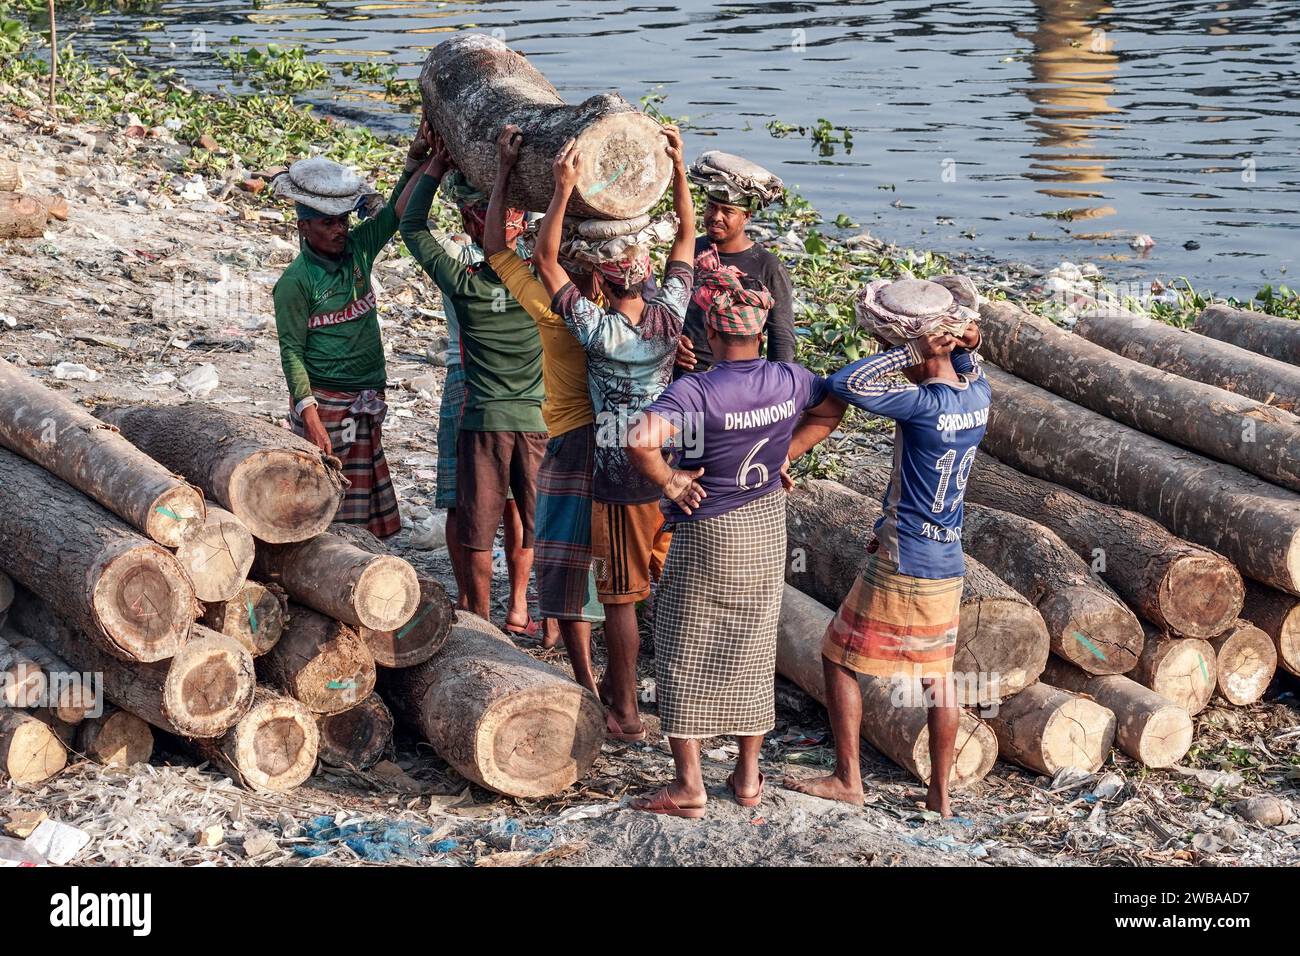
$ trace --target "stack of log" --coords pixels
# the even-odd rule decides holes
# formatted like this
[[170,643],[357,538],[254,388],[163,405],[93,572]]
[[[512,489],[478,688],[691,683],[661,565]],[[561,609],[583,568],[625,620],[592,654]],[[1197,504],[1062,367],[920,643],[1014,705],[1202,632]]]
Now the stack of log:
[[[1211,703],[1245,706],[1263,698],[1278,668],[1300,675],[1300,417],[1300,324],[1219,306],[1206,309],[1192,332],[1115,310],[1085,314],[1070,333],[1008,302],[981,308],[984,366],[995,392],[986,438],[965,486],[963,541],[968,569],[955,667],[960,701],[985,719],[996,744],[970,727],[962,735],[984,758],[959,758],[954,785],[974,782],[991,745],[1004,760],[1048,774],[1068,765],[1096,771],[1115,747],[1149,767],[1169,767],[1182,759],[1194,739],[1193,717]],[[827,620],[857,576],[889,481],[890,460],[879,455],[859,464],[844,484],[808,481],[789,496],[790,584],[782,617],[780,671],[821,700],[817,648]],[[865,680],[864,734],[877,749],[924,780],[924,722],[897,693]]]
[[151,758],[155,728],[177,736],[198,756],[253,790],[286,791],[306,781],[320,764],[363,770],[390,752],[395,713],[466,778],[512,796],[544,796],[564,790],[590,768],[604,739],[599,701],[555,670],[528,657],[485,620],[457,616],[445,591],[360,527],[332,523],[346,486],[338,462],[274,423],[205,405],[101,405],[93,414],[0,359],[0,385],[9,401],[0,413],[0,616],[9,611],[0,638],[0,662],[5,708],[0,715],[0,773],[21,782],[36,782],[64,768],[69,753],[123,766]]

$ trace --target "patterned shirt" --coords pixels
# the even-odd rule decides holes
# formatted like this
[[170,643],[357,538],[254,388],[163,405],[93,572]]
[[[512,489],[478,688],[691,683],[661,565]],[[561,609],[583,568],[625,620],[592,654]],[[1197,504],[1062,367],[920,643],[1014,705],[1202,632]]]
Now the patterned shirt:
[[629,426],[646,406],[657,399],[671,381],[676,352],[692,287],[694,267],[683,261],[670,261],[663,282],[652,299],[646,303],[640,322],[635,324],[617,310],[605,310],[583,296],[571,282],[556,293],[551,309],[563,319],[587,354],[589,387],[596,420],[597,440],[593,498],[605,503],[632,504],[658,500],[661,491],[632,465],[625,451],[625,439]]
[[921,363],[919,352],[910,343],[855,362],[827,378],[833,393],[845,402],[896,421],[893,469],[875,531],[882,550],[897,564],[901,574],[930,580],[962,576],[965,567],[961,541],[964,493],[978,445],[986,430],[992,390],[973,353],[959,348],[951,356],[961,383],[932,379],[915,386],[898,372]]

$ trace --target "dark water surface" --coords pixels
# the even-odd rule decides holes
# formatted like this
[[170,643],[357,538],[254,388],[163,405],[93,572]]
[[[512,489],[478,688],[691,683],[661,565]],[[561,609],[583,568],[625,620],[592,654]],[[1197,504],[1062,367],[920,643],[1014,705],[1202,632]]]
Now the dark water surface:
[[[1300,239],[1300,3],[1273,0],[991,0],[632,5],[622,2],[270,2],[174,0],[149,13],[99,17],[79,29],[82,47],[147,37],[153,45],[145,60],[176,67],[200,86],[239,89],[215,59],[233,36],[253,45],[299,45],[332,68],[363,58],[391,64],[413,79],[428,49],[457,29],[493,32],[526,54],[571,101],[614,87],[634,101],[650,92],[664,94],[666,113],[690,116],[689,152],[717,147],[746,154],[797,186],[831,220],[841,212],[884,239],[951,252],[971,251],[1042,266],[1094,260],[1115,279],[1190,276],[1197,288],[1247,296],[1264,284],[1286,282]],[[330,89],[302,95],[323,108],[381,127],[408,131],[413,119],[375,96],[374,88],[337,75]],[[852,133],[851,151],[841,142],[821,148],[807,135],[772,136],[769,120],[811,127],[821,118]],[[1135,234],[1150,234],[1158,244],[1143,258],[1128,246]],[[140,32],[147,20],[162,20],[162,31]]]

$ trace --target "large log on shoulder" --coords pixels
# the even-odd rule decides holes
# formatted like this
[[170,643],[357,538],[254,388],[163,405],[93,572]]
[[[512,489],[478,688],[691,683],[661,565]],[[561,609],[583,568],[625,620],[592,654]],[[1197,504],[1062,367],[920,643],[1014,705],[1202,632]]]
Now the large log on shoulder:
[[338,459],[323,455],[315,446],[278,425],[199,402],[176,405],[101,405],[94,416],[118,428],[131,443],[166,467],[184,476],[240,519],[256,538],[273,544],[305,540],[323,531],[331,522],[341,502],[345,485]]
[[204,501],[200,491],[142,452],[110,426],[8,362],[0,358],[0,393],[5,396],[4,414],[0,416],[0,445],[34,462],[89,497],[159,544],[175,548],[186,537],[192,524],[204,518]]
[[1007,302],[992,302],[981,307],[981,321],[986,333],[980,350],[1001,368],[1056,395],[1144,432],[1243,469],[1293,491],[1300,491],[1300,418],[1287,411],[1127,359]]
[[1181,537],[1197,542],[1228,557],[1243,573],[1293,594],[1300,594],[1300,496],[1226,464],[1213,461],[1123,425],[1030,384],[986,363],[985,368],[997,397],[992,407],[983,446],[1005,463],[1045,479],[1057,481],[1096,499],[1138,511],[1156,520]]
[[1279,666],[1289,673],[1300,676],[1300,599],[1252,581],[1247,581],[1245,601],[1241,616],[1268,634],[1275,645]]
[[1116,717],[1112,712],[1088,698],[1040,682],[1032,685],[999,706],[987,721],[998,738],[999,754],[1004,760],[1052,776],[1064,767],[1075,767],[1091,772],[1098,771],[1111,752],[1116,731]]
[[1196,332],[1293,365],[1300,365],[1300,324],[1293,320],[1222,305],[1213,305],[1204,310],[1193,327]]
[[1193,331],[1172,326],[1151,318],[1113,309],[1105,309],[1082,313],[1073,329],[1074,333],[1123,357],[1300,415],[1300,368]]
[[[928,785],[931,769],[927,715],[915,688],[897,687],[890,681],[860,675],[863,698],[862,736],[878,751]],[[785,585],[778,631],[777,670],[824,706],[826,698],[821,649],[822,638],[834,612],[790,585]],[[967,787],[986,777],[997,759],[998,743],[990,728],[968,711],[961,712],[950,784],[955,790]]]
[[566,105],[555,89],[527,59],[491,36],[464,33],[438,44],[429,54],[419,80],[426,116],[443,137],[456,164],[476,188],[490,193],[496,176],[496,139],[503,125],[516,124],[525,135],[507,201],[514,207],[535,211],[547,209],[553,190],[552,161],[566,141],[573,138],[582,155],[578,181],[566,212],[584,219],[631,219],[648,211],[662,196],[671,178],[671,164],[659,124],[616,93],[600,93],[577,105]]
[[[1039,609],[1048,630],[1052,651],[1089,672],[1098,674],[1125,673],[1135,665],[1143,644],[1143,631],[1137,618],[1106,584],[1092,575],[1088,565],[1053,532],[1031,520],[1012,513],[965,502],[961,543],[967,554],[986,566]],[[890,479],[890,465],[874,458],[867,460],[849,478],[848,485],[877,500],[882,500]]]
[[1221,555],[1178,538],[1159,523],[1143,515],[1103,503],[1047,481],[1020,472],[981,452],[968,478],[965,500],[1027,517],[1054,531],[1071,548],[1137,612],[1160,629],[1184,636],[1206,638],[1221,632],[1241,611],[1244,583],[1235,566]]
[[434,657],[419,666],[382,672],[381,691],[396,718],[422,735],[442,758],[465,778],[507,796],[534,798],[559,794],[585,775],[595,761],[605,737],[605,717],[598,698],[554,668],[528,656],[487,621],[465,612],[458,612],[448,641]]
[[122,662],[96,649],[47,605],[24,589],[16,597],[12,619],[15,629],[54,652],[84,673],[100,675],[105,698],[156,727],[185,738],[219,737],[246,713],[254,696],[255,682],[252,657],[235,640],[195,624],[187,642],[169,660],[153,663]]
[[[953,666],[959,700],[963,705],[986,704],[1018,692],[1038,678],[1049,654],[1050,639],[1041,614],[1027,600],[977,560],[967,557],[956,654]],[[851,588],[865,560],[880,509],[875,501],[833,481],[812,480],[804,482],[787,497],[787,533],[791,559],[787,565],[787,582],[825,605],[838,607]]]
[[18,582],[48,598],[101,649],[123,660],[156,661],[172,656],[181,645],[200,609],[189,582],[174,555],[36,464],[0,448],[0,565]]

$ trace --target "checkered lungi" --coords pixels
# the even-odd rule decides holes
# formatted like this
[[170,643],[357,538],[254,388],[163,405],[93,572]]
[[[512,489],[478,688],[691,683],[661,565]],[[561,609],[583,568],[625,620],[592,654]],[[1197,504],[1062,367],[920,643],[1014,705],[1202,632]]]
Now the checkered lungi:
[[603,607],[599,601],[592,566],[592,498],[595,442],[595,427],[591,423],[550,439],[538,472],[535,520],[535,554],[540,616],[547,618],[598,623],[604,620]]
[[654,628],[657,701],[663,734],[674,737],[701,738],[722,735],[765,735],[775,724],[774,684],[777,637],[786,559],[786,493],[778,486],[776,490],[723,515],[676,523],[663,574],[657,591]]
[[955,656],[964,578],[925,579],[899,574],[897,566],[881,549],[872,552],[827,629],[822,646],[823,657],[859,673],[880,677],[939,678],[951,673]]
[[[377,537],[384,538],[397,533],[401,527],[397,500],[382,446],[381,427],[386,408],[382,389],[353,392],[313,389],[318,405],[318,414],[330,438],[333,455],[341,459],[344,475],[350,483],[334,521],[363,525]],[[290,420],[294,434],[306,438],[306,428],[301,416],[291,409]]]
[[448,365],[440,406],[437,439],[437,470],[434,508],[455,509],[456,502],[457,443],[466,396],[466,380],[463,366],[459,364]]

